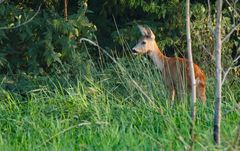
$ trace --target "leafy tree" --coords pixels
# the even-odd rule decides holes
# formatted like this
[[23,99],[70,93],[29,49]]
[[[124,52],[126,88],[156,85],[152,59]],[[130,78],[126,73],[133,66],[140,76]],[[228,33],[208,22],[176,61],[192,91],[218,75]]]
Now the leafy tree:
[[[70,13],[68,21],[64,21],[63,14],[55,11],[63,7],[57,1],[22,1],[16,5],[15,3],[7,1],[0,5],[0,14],[1,18],[0,27],[8,27],[4,30],[0,30],[0,54],[1,68],[7,70],[8,65],[14,73],[19,70],[38,73],[41,72],[49,72],[53,66],[66,63],[70,64],[77,53],[81,53],[78,48],[79,46],[78,42],[80,37],[84,36],[85,37],[91,38],[96,28],[93,24],[90,23],[85,15],[86,11],[86,6],[79,1],[75,1],[78,5],[78,9],[76,9]],[[28,23],[16,28],[11,28],[25,21],[30,17],[34,15],[35,11],[35,6],[39,6],[41,3],[42,5],[40,12]]]

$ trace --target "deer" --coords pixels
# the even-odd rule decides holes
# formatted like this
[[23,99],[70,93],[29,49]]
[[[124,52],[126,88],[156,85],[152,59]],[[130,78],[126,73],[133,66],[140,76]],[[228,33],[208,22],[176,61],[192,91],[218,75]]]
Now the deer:
[[[174,101],[177,97],[177,99],[182,99],[184,95],[185,94],[191,90],[191,85],[190,72],[189,63],[188,59],[177,57],[168,57],[165,55],[163,53],[159,48],[155,39],[155,35],[149,27],[145,27],[140,25],[138,25],[138,27],[142,36],[142,37],[139,38],[138,42],[132,49],[132,51],[134,55],[145,54],[149,56],[153,62],[161,72],[163,82],[166,88],[170,101]],[[206,84],[204,71],[196,64],[194,64],[194,70],[196,82],[196,94],[198,99],[204,103],[206,102],[206,93],[205,95],[206,88]]]

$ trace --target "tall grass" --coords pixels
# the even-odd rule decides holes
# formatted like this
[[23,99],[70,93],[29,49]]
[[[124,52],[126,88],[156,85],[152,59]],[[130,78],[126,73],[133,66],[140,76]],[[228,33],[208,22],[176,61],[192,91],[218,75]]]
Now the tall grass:
[[[189,128],[191,124],[190,114],[190,104],[187,100],[175,103],[173,107],[167,97],[165,88],[162,81],[160,73],[150,61],[144,57],[127,57],[118,59],[117,58],[115,63],[109,63],[105,67],[100,69],[90,65],[88,75],[81,75],[74,84],[68,83],[66,87],[50,78],[48,78],[44,86],[37,89],[28,90],[24,99],[19,95],[1,89],[0,118],[0,149],[5,151],[10,150],[18,151],[27,150],[98,150],[184,150],[188,149],[190,142]],[[240,117],[240,111],[237,107],[237,102],[240,98],[239,79],[234,84],[226,83],[223,92],[223,97],[222,138],[221,150],[236,150],[240,149],[239,143],[235,143]],[[195,131],[196,135],[194,146],[194,150],[216,150],[212,137],[213,119],[214,79],[208,76],[207,87],[207,105],[197,102],[197,111]]]

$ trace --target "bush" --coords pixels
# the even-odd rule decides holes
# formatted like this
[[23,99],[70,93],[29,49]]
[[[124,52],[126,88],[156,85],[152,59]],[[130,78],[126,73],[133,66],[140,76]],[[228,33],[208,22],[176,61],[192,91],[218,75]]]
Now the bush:
[[58,66],[64,64],[73,64],[77,54],[86,53],[88,52],[80,52],[82,45],[79,46],[79,37],[85,37],[92,38],[96,27],[88,21],[88,19],[85,15],[87,7],[85,3],[79,3],[78,9],[70,14],[69,18],[66,22],[62,15],[55,10],[61,7],[49,8],[51,1],[44,1],[41,9],[37,15],[28,23],[17,28],[13,28],[28,20],[36,13],[36,9],[31,9],[36,2],[27,1],[22,3],[14,4],[15,3],[6,2],[0,5],[0,16],[1,18],[0,27],[6,27],[6,30],[0,30],[0,61],[1,69],[8,70],[8,67],[15,73],[22,71],[29,73],[39,73],[50,72],[54,66]]

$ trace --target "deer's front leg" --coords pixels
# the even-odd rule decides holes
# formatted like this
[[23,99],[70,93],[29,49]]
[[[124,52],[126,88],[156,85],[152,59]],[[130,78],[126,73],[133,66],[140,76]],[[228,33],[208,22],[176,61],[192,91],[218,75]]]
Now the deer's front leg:
[[170,101],[171,106],[175,105],[174,104],[174,100],[176,99],[176,92],[174,88],[172,87],[168,87],[168,98]]
[[176,96],[176,92],[174,88],[171,88],[169,92],[169,97],[171,100],[171,102],[174,102]]

